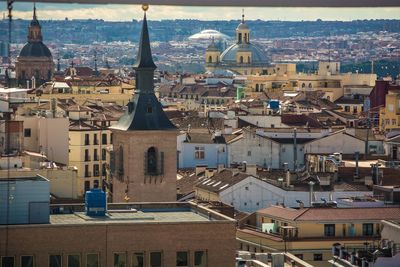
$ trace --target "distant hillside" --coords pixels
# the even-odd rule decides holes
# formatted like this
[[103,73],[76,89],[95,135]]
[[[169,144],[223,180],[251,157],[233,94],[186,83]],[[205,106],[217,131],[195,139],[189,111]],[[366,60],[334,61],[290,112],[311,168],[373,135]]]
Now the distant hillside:
[[[247,21],[251,29],[253,38],[283,38],[297,36],[302,36],[306,37],[315,36],[327,36],[349,34],[360,32],[379,31],[400,32],[400,20],[359,20],[347,22],[339,21],[307,21],[299,22],[269,21],[255,20],[257,21]],[[136,41],[137,36],[139,36],[140,22],[134,20],[131,22],[109,22],[101,20],[60,20],[56,21],[41,21],[44,38],[47,42],[59,43],[71,43],[90,44],[96,41]],[[207,28],[216,29],[230,36],[234,36],[236,27],[239,22],[235,20],[227,21],[172,20],[164,20],[162,21],[150,21],[149,24],[151,37],[152,41],[159,41],[182,40],[195,33]],[[26,41],[27,29],[29,21],[25,20],[15,20],[13,23],[13,29],[12,34],[13,42],[22,43]],[[7,41],[7,34],[8,24],[7,20],[0,20],[0,41]]]

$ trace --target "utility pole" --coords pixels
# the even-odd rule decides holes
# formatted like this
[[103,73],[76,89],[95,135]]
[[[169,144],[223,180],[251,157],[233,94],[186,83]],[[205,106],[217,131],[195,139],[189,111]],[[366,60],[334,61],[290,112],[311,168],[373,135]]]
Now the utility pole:
[[293,157],[294,161],[294,171],[298,170],[297,169],[297,128],[294,128],[294,145],[293,147],[294,153]]
[[8,18],[8,44],[7,48],[8,58],[8,66],[6,70],[6,78],[7,87],[10,88],[11,86],[11,79],[9,74],[11,63],[11,38],[12,20],[12,14],[13,4],[15,0],[7,0]]

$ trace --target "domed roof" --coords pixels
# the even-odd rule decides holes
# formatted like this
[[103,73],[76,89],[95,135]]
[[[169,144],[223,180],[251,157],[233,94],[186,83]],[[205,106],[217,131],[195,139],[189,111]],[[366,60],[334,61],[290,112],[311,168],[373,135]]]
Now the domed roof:
[[236,43],[227,48],[221,55],[220,59],[222,63],[236,63],[236,56],[237,52],[243,51],[247,51],[251,52],[252,57],[251,61],[253,62],[251,63],[267,63],[267,59],[263,51],[257,46],[253,44],[249,43]]
[[216,39],[217,40],[222,40],[229,39],[229,36],[226,35],[216,30],[210,29],[206,29],[189,37],[189,40],[208,40],[212,38]]
[[237,30],[248,30],[249,28],[246,23],[242,22],[238,25]]
[[50,51],[46,45],[41,42],[29,42],[25,44],[21,51],[19,55],[21,57],[45,57],[52,58],[52,55]]

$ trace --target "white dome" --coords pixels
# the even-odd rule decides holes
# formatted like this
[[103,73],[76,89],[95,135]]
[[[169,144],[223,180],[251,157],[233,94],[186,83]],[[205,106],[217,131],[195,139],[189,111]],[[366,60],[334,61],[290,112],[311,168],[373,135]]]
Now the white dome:
[[191,40],[209,40],[213,38],[216,40],[222,40],[229,39],[229,36],[226,35],[216,30],[211,29],[207,29],[200,32],[190,36],[188,39]]

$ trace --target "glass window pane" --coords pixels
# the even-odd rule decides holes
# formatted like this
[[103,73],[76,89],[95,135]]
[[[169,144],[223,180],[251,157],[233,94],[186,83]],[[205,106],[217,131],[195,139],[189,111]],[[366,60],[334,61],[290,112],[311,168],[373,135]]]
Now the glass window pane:
[[134,253],[132,257],[132,267],[144,267],[144,253]]
[[150,266],[153,267],[161,267],[162,265],[162,257],[161,252],[151,252],[150,255]]
[[201,267],[206,266],[206,252],[204,251],[195,251],[194,258],[195,262],[195,266],[197,267]]
[[33,267],[34,265],[33,260],[34,262],[33,256],[21,256],[21,267]]
[[15,261],[14,257],[2,257],[1,260],[1,266],[4,267],[15,267]]
[[68,267],[80,267],[80,255],[68,255]]
[[49,267],[59,267],[63,266],[61,264],[62,260],[61,255],[50,255],[49,258]]
[[177,252],[177,255],[176,266],[188,266],[188,253],[186,252]]
[[86,259],[87,264],[85,265],[88,267],[98,267],[99,265],[99,263],[98,254],[87,254]]
[[114,267],[126,267],[126,253],[114,253]]

